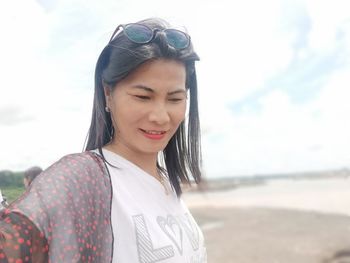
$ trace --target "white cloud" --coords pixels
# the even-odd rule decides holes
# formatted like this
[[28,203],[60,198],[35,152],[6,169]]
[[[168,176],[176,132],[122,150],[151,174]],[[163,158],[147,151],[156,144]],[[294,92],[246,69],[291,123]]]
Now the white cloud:
[[337,39],[338,35],[341,31],[343,26],[346,21],[349,25],[349,18],[350,18],[348,1],[344,0],[327,1],[307,0],[306,5],[310,18],[312,22],[312,29],[311,33],[309,37],[309,42],[310,48],[317,50],[325,50],[330,48],[334,48],[335,45],[337,45]]
[[2,105],[15,105],[19,107],[26,103],[31,94],[37,91],[38,85],[33,85],[27,86],[27,83],[35,83],[40,78],[33,73],[33,68],[38,69],[42,68],[41,60],[42,56],[39,50],[45,50],[45,45],[47,38],[48,27],[46,23],[46,17],[40,6],[34,1],[26,1],[20,4],[16,1],[12,1],[1,7],[0,16],[0,28],[2,36],[2,45],[0,51],[1,60],[0,69],[2,73],[1,82],[2,80],[0,103]]
[[322,88],[320,93],[311,103],[294,105],[286,93],[276,90],[261,98],[260,103],[261,111],[255,112],[246,111],[238,115],[233,114],[222,121],[222,129],[212,130],[205,142],[206,147],[205,158],[212,160],[207,163],[207,174],[221,175],[265,173],[276,173],[339,168],[350,165],[350,156],[349,152],[350,146],[350,123],[348,119],[350,115],[350,107],[348,101],[350,94],[347,84],[350,80],[350,69],[344,69],[333,74],[329,81]]
[[312,54],[330,54],[334,51],[342,51],[344,65],[349,65],[350,24],[346,1],[302,1],[294,2],[279,0],[257,1],[200,0],[190,1],[180,0],[170,7],[167,1],[118,1],[110,0],[102,2],[78,0],[51,1],[41,6],[34,0],[8,1],[0,7],[0,29],[3,34],[0,65],[1,75],[0,118],[2,113],[7,114],[0,126],[1,144],[4,150],[0,152],[0,168],[23,169],[35,164],[46,167],[64,154],[80,151],[89,125],[93,92],[93,75],[96,59],[115,27],[121,23],[126,23],[153,16],[163,17],[178,27],[186,27],[202,60],[198,64],[198,76],[200,100],[200,110],[204,133],[204,150],[205,166],[209,175],[242,174],[280,172],[341,166],[350,163],[348,135],[350,131],[347,119],[350,113],[347,101],[349,93],[346,85],[349,81],[349,71],[335,69],[333,76],[315,99],[304,104],[296,104],[283,89],[277,89],[260,98],[258,108],[247,103],[241,112],[232,112],[231,105],[261,90],[270,79],[287,70],[295,55],[294,45],[298,38],[298,29],[288,25],[305,16],[310,19],[311,27],[305,48],[300,49],[299,58],[308,58]]
[[[215,63],[220,69],[215,71],[224,74],[213,74],[212,82],[204,84],[207,89],[202,108],[202,114],[204,121],[204,147],[207,173],[211,175],[221,175],[287,172],[318,169],[336,168],[350,165],[350,157],[348,150],[350,146],[348,120],[349,112],[347,100],[349,91],[346,87],[348,71],[335,68],[331,80],[323,87],[320,95],[302,104],[291,100],[288,94],[279,87],[260,99],[260,107],[233,114],[226,105],[259,90],[270,77],[276,76],[287,67],[292,58],[294,45],[297,35],[295,29],[281,27],[282,31],[276,25],[286,25],[285,18],[276,16],[271,12],[264,12],[264,8],[256,8],[262,13],[255,18],[262,27],[251,31],[255,33],[246,46],[235,45],[236,41],[229,41],[230,45],[242,50],[241,57],[232,51],[229,55],[212,58],[222,62],[221,58],[226,58],[232,65],[226,67],[230,72],[221,69],[222,64]],[[346,2],[306,1],[293,4],[294,9],[282,10],[282,14],[288,13],[289,19],[294,20],[293,16],[298,18],[298,11],[309,17],[311,25],[305,48],[300,48],[295,55],[304,58],[342,52],[342,66],[349,65],[350,14]],[[246,65],[244,59],[247,50],[257,50],[251,58]],[[239,17],[243,29],[249,31],[249,23]],[[276,19],[270,24],[263,19],[266,13]],[[271,32],[266,34],[266,39],[259,37],[260,33],[265,34],[265,28]],[[238,91],[230,91],[227,86],[234,90],[236,86]],[[254,107],[247,102],[247,107]],[[240,12],[246,16],[248,12]],[[243,36],[242,43],[247,40]],[[249,64],[253,66],[248,69]]]

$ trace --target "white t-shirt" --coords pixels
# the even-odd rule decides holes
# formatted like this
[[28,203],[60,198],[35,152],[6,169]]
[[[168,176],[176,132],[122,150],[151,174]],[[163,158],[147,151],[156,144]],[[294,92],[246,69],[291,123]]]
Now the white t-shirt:
[[113,191],[112,208],[112,223],[114,239],[113,262],[124,263],[149,263],[153,262],[170,263],[207,263],[207,258],[203,235],[200,229],[187,208],[182,199],[177,197],[168,180],[164,181],[168,186],[168,191],[166,191],[163,185],[156,179],[131,162],[120,156],[108,150],[102,150],[107,161],[119,168],[115,168],[107,164],[111,177]]

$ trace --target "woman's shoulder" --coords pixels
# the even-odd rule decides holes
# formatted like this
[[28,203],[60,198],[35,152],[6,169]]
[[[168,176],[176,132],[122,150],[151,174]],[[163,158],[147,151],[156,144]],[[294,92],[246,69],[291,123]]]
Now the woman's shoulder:
[[98,169],[104,170],[104,163],[101,157],[96,153],[92,151],[84,151],[86,152],[68,154],[64,156],[50,166],[47,170],[60,168],[61,169],[69,168],[70,171],[85,170],[95,168],[100,168]]
[[56,183],[61,182],[67,182],[72,180],[76,182],[80,182],[105,178],[105,180],[109,180],[106,168],[102,158],[93,152],[85,151],[87,152],[69,154],[64,156],[50,166],[41,173],[36,179],[36,183],[41,183],[45,184],[52,181]]
[[56,163],[63,162],[70,162],[74,163],[78,162],[82,162],[84,163],[93,161],[96,162],[102,161],[101,157],[94,151],[84,151],[84,152],[68,154],[59,159]]
[[[66,155],[46,169],[34,179],[32,183],[25,193],[14,203],[13,207],[25,215],[32,214],[31,211],[35,211],[42,207],[50,207],[54,205],[55,209],[64,206],[68,203],[73,203],[86,198],[89,196],[94,196],[96,200],[99,195],[103,197],[110,196],[111,192],[110,185],[110,180],[103,162],[100,157],[90,152],[77,153]],[[41,221],[35,216],[39,215],[34,213],[35,220]]]

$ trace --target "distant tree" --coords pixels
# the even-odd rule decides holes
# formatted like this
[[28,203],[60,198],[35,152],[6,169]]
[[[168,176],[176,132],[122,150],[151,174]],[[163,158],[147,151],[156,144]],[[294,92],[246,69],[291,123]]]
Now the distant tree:
[[2,170],[4,171],[0,171],[0,188],[3,187],[7,187],[11,186],[16,187],[22,187],[23,185],[23,176],[24,176],[23,172],[14,172],[6,170]]

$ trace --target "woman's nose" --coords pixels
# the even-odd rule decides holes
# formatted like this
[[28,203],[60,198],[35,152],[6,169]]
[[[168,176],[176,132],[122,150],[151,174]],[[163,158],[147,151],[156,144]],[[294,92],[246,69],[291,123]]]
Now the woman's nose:
[[162,103],[158,103],[154,105],[149,115],[149,120],[158,124],[161,125],[168,123],[170,120],[170,118],[167,107]]

